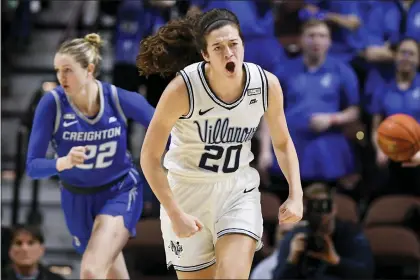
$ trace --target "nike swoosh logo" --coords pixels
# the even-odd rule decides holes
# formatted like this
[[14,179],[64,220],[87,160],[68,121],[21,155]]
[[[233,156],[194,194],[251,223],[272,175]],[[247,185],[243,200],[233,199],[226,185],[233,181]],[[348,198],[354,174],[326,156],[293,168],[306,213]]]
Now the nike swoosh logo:
[[249,190],[245,189],[244,192],[244,193],[248,193],[255,189],[257,187],[255,187]]
[[74,120],[76,121],[68,122],[64,122],[63,125],[64,127],[68,127],[78,122],[78,120]]
[[208,109],[204,111],[203,112],[200,108],[199,113],[200,116],[205,114],[215,108],[213,107]]

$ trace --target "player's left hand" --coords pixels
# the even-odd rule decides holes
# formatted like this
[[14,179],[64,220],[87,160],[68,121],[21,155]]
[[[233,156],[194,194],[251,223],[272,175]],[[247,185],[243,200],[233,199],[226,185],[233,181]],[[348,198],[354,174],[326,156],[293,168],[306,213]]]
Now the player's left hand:
[[308,252],[308,255],[314,258],[319,259],[331,264],[335,265],[339,263],[340,259],[340,258],[336,251],[332,240],[330,236],[325,234],[324,238],[325,242],[325,250],[321,252],[314,252],[312,251]]
[[405,162],[401,165],[404,167],[413,167],[420,166],[420,151],[418,151],[411,159],[410,161],[406,162]]
[[279,222],[280,224],[285,223],[295,223],[299,222],[302,218],[303,214],[303,200],[301,197],[299,198],[290,197],[280,206],[279,211],[279,216],[278,214]]

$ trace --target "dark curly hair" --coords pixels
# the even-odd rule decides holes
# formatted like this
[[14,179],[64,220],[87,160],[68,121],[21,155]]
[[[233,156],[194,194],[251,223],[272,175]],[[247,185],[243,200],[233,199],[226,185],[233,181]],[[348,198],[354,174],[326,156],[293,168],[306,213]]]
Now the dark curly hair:
[[205,13],[187,17],[169,22],[158,30],[157,34],[148,37],[141,41],[139,54],[137,55],[136,64],[141,75],[148,76],[154,74],[160,74],[163,76],[170,76],[181,70],[187,66],[196,62],[202,61],[201,51],[206,52],[207,44],[205,37],[212,31],[227,25],[233,25],[237,27],[241,38],[243,38],[240,28],[239,22],[235,14],[225,9],[214,9]]

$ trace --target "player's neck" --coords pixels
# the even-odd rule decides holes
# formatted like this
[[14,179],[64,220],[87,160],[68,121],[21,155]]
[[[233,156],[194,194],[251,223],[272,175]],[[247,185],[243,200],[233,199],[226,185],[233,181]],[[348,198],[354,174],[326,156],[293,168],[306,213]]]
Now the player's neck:
[[72,101],[77,108],[78,108],[80,112],[87,116],[94,116],[98,113],[100,108],[99,95],[99,87],[96,81],[91,81],[85,86],[83,88],[79,94],[73,98],[72,97]]
[[314,69],[318,68],[325,62],[326,56],[322,56],[318,57],[306,55],[304,53],[303,58],[304,62],[308,69]]
[[237,71],[235,77],[231,78],[228,78],[222,74],[217,73],[216,71],[212,71],[210,67],[206,69],[205,74],[210,86],[212,90],[219,98],[228,103],[233,102],[242,94],[245,83],[246,77],[246,73],[241,66]]

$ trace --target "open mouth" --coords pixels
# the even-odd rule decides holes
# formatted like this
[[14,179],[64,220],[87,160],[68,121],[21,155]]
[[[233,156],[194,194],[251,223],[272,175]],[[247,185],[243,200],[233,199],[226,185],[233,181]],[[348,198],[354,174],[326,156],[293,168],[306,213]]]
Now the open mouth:
[[233,62],[228,62],[225,67],[228,72],[233,73],[235,69],[235,63]]

